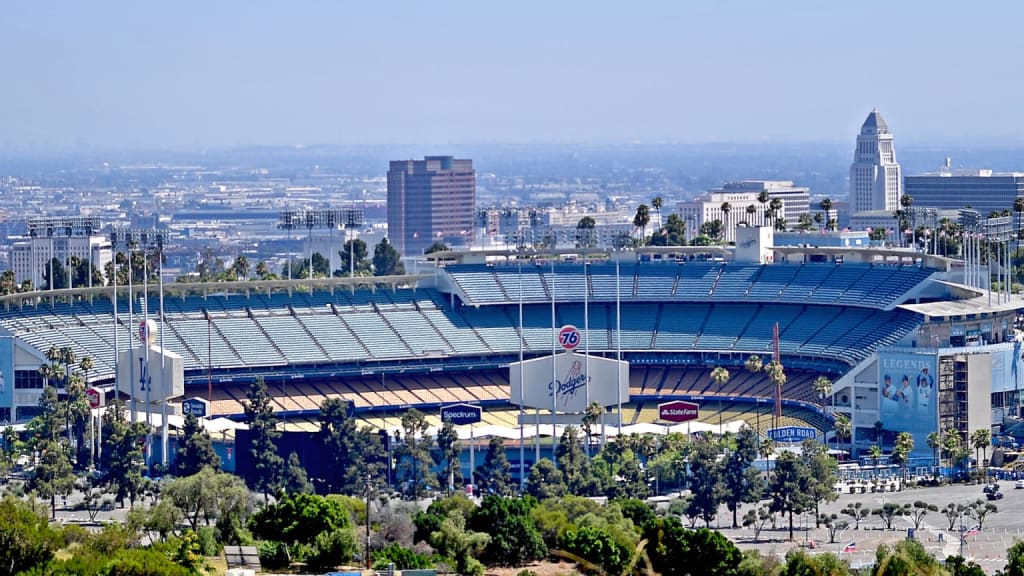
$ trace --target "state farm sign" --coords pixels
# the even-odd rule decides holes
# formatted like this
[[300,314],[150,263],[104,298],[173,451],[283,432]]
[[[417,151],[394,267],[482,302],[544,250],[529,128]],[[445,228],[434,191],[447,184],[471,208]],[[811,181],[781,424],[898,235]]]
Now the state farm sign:
[[672,401],[659,404],[659,419],[672,422],[684,422],[697,419],[699,415],[699,405],[695,403],[680,401]]

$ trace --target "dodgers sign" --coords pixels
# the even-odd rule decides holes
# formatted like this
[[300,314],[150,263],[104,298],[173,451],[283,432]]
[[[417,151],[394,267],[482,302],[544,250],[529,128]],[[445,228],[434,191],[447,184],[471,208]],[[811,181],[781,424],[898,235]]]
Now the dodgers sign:
[[462,403],[444,406],[440,410],[441,421],[449,421],[455,425],[462,425],[479,423],[482,419],[482,407]]
[[799,442],[808,439],[815,439],[817,436],[817,430],[809,427],[786,426],[788,427],[771,428],[766,431],[767,437],[772,440],[779,442]]
[[659,419],[672,422],[684,422],[697,419],[699,416],[699,404],[683,401],[672,401],[659,404]]
[[605,407],[614,405],[620,400],[624,403],[629,402],[629,362],[574,353],[543,357],[510,364],[510,404],[567,413],[576,413],[585,411],[588,402],[596,402]]

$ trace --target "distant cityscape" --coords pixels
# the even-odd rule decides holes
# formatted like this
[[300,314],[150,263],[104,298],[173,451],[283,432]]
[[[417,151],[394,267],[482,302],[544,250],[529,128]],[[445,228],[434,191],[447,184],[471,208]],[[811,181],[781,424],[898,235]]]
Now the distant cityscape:
[[[864,122],[853,146],[790,145],[774,148],[752,145],[662,146],[459,146],[449,155],[420,155],[421,160],[395,160],[398,153],[415,154],[407,148],[261,149],[216,152],[201,155],[154,153],[152,158],[114,154],[108,161],[87,155],[49,160],[8,158],[0,167],[0,268],[15,271],[16,282],[44,286],[47,261],[89,261],[101,275],[111,258],[110,231],[117,227],[165,231],[164,273],[168,280],[193,273],[204,259],[229,264],[241,256],[284,274],[288,261],[320,253],[337,273],[345,241],[360,238],[371,251],[386,236],[410,266],[433,243],[469,248],[504,248],[555,241],[573,246],[581,220],[593,227],[593,242],[609,245],[635,243],[660,231],[672,213],[686,226],[682,242],[733,242],[737,226],[771,225],[780,230],[827,231],[875,231],[875,241],[898,244],[900,202],[911,198],[912,211],[931,211],[914,224],[937,227],[940,219],[955,220],[959,208],[972,207],[984,216],[1013,209],[1014,200],[1024,194],[1024,173],[1015,171],[1013,150],[908,149],[897,154],[895,133],[879,111],[873,109]],[[359,214],[358,222],[282,226],[282,212],[339,209]],[[31,221],[49,218],[91,218],[100,229],[85,231],[28,234]],[[638,226],[637,209],[654,204],[644,226]],[[440,166],[453,161],[462,176]],[[446,183],[439,185],[438,173],[447,170]],[[81,273],[81,284],[93,280]]]

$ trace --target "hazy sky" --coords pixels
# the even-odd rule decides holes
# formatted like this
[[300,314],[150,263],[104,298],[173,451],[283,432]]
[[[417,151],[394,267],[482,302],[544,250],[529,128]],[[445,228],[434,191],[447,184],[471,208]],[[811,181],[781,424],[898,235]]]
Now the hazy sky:
[[58,147],[163,148],[251,145],[398,143],[561,142],[850,141],[872,107],[878,107],[901,143],[1024,143],[1023,2],[795,1],[479,1],[297,1],[52,2],[9,0],[0,9],[0,71],[0,149],[32,149]]

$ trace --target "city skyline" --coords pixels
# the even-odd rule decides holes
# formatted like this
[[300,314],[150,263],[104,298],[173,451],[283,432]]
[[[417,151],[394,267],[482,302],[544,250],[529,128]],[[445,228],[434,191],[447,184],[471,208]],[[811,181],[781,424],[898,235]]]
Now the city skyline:
[[[503,143],[571,143],[842,142],[855,132],[867,110],[878,107],[898,130],[902,145],[1018,143],[1024,112],[1013,101],[1021,80],[1008,73],[1024,41],[1015,35],[991,33],[992,14],[1010,22],[1024,14],[1024,6],[1003,2],[979,11],[966,5],[924,3],[829,5],[811,3],[703,5],[656,3],[637,6],[592,3],[490,5],[405,3],[381,5],[190,3],[159,7],[114,1],[101,6],[20,4],[10,7],[0,49],[13,56],[5,67],[14,88],[0,95],[0,150],[101,149],[187,149],[262,145]],[[996,80],[1000,90],[978,90],[975,84],[956,81],[962,76]]]

